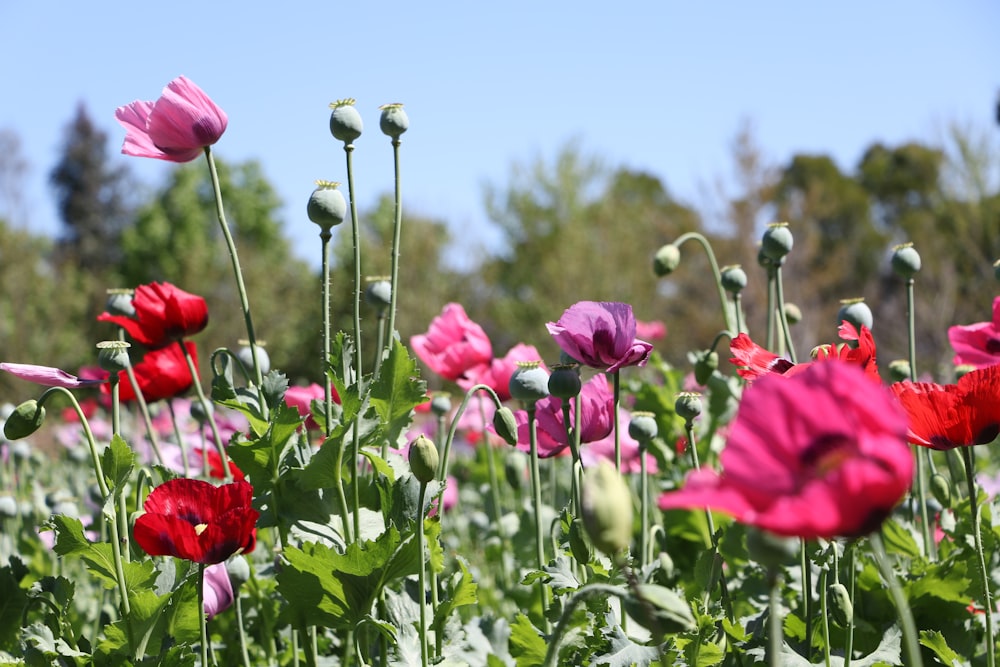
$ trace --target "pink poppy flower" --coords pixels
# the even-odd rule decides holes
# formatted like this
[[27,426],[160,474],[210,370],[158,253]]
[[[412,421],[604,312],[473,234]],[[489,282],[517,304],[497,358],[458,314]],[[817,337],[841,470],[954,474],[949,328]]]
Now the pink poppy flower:
[[707,508],[731,514],[737,520],[780,535],[809,538],[855,537],[865,535],[877,528],[907,492],[913,477],[914,458],[906,442],[907,418],[886,389],[870,381],[853,363],[834,362],[814,364],[792,377],[763,376],[746,390],[721,457],[722,473],[706,469],[691,473],[683,489],[666,493],[659,498],[660,509]]
[[644,340],[648,340],[652,341],[665,339],[667,333],[667,329],[665,323],[661,321],[648,321],[636,320],[636,336]]
[[557,322],[546,324],[548,330],[562,350],[568,355],[584,365],[608,372],[614,372],[625,366],[645,365],[653,345],[636,338],[636,322],[630,305],[624,303],[581,301],[568,308]]
[[[571,426],[575,424],[576,402],[581,406],[581,427],[580,440],[581,444],[600,441],[612,433],[614,426],[613,416],[614,412],[613,395],[605,375],[599,373],[584,384],[579,395],[570,408],[570,416]],[[569,445],[562,410],[562,399],[550,396],[535,403],[536,429],[539,458],[546,458],[559,455],[567,451]],[[514,414],[518,429],[518,438],[517,447],[525,452],[530,452],[530,438],[527,411],[518,409]]]
[[1000,363],[1000,295],[994,299],[992,322],[981,322],[969,325],[958,325],[950,327],[948,331],[948,337],[951,344],[956,353],[953,360],[955,365],[971,365],[977,368],[982,368]]
[[469,370],[489,363],[493,359],[491,342],[481,327],[469,318],[461,305],[456,303],[449,303],[444,308],[441,314],[433,319],[427,333],[411,336],[410,343],[414,352],[431,370],[447,380],[454,381],[464,378]]
[[204,147],[215,144],[226,130],[228,117],[199,87],[183,75],[171,81],[165,88],[157,101],[136,101],[118,108],[115,113],[116,119],[127,131],[122,150],[124,154],[141,157],[147,157],[176,162],[188,162],[202,155]]
[[208,620],[232,606],[235,598],[230,578],[224,562],[209,565],[205,568],[203,577],[204,583],[204,600],[203,607]]
[[60,387],[70,389],[97,385],[103,383],[104,379],[83,379],[56,368],[30,364],[8,363],[0,363],[0,369],[5,371],[21,379],[45,386],[52,387]]
[[501,359],[492,359],[487,363],[468,369],[456,382],[462,389],[467,391],[476,384],[484,384],[493,389],[501,401],[508,401],[511,397],[509,387],[510,378],[517,367],[517,362],[530,361],[538,361],[542,357],[534,346],[519,343],[509,350],[507,354]]
[[[325,401],[325,391],[323,386],[313,382],[308,387],[291,386],[285,391],[284,402],[291,407],[295,407],[301,416],[306,418],[306,428],[312,430],[318,430],[319,426],[312,416],[311,405],[314,400]],[[331,388],[333,401],[339,404],[340,400],[335,388]]]

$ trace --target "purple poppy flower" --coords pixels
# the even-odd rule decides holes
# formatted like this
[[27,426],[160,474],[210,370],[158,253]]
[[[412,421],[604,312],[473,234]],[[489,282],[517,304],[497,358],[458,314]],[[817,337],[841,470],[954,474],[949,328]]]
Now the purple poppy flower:
[[581,301],[568,308],[557,322],[546,324],[548,330],[563,351],[581,364],[608,372],[614,372],[625,366],[641,366],[645,364],[652,349],[652,344],[636,339],[636,322],[630,305],[624,303]]

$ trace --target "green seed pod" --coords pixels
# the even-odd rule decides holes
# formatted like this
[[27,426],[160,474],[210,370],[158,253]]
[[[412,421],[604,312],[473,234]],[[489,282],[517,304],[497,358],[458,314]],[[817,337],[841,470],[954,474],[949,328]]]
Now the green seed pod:
[[332,110],[330,121],[330,130],[334,137],[348,145],[361,136],[363,129],[362,117],[354,106],[356,100],[352,98],[346,98],[332,103],[329,105]]
[[97,343],[98,355],[98,363],[101,368],[109,373],[116,374],[130,367],[129,350],[130,344],[124,341],[104,341]]
[[853,605],[847,589],[843,584],[837,582],[830,585],[826,590],[828,608],[831,616],[835,623],[840,627],[845,628],[849,626],[853,618]]
[[853,299],[846,299],[841,301],[841,306],[837,314],[837,326],[845,320],[852,324],[859,332],[863,325],[872,330],[873,324],[873,315],[869,306],[865,303],[864,298],[857,298]]
[[720,271],[721,284],[724,289],[731,294],[735,295],[741,292],[747,286],[748,280],[747,275],[740,265],[731,265],[723,267]]
[[389,278],[383,277],[370,278],[365,292],[365,300],[368,305],[379,311],[384,311],[391,306],[391,283]]
[[549,375],[538,361],[530,362],[524,361],[516,363],[516,369],[511,376],[509,383],[509,390],[512,398],[529,403],[533,403],[549,396],[548,383]]
[[436,392],[432,394],[430,407],[433,414],[440,417],[448,414],[451,409],[452,405],[450,394],[446,392]]
[[425,435],[421,435],[411,442],[408,454],[408,459],[412,473],[419,482],[426,484],[436,478],[439,461],[439,454],[433,441]]
[[[239,340],[241,347],[237,352],[237,356],[247,369],[253,369],[253,357],[248,340]],[[257,341],[256,345],[257,357],[257,361],[260,366],[262,374],[267,374],[270,370],[270,361],[269,356],[264,347],[265,341]]]
[[795,303],[784,303],[784,314],[789,325],[793,325],[799,323],[802,319],[802,313],[800,308]]
[[762,246],[758,246],[757,262],[760,267],[766,269],[769,273],[777,264],[765,254]]
[[317,187],[311,194],[307,203],[307,214],[310,220],[321,227],[322,231],[329,231],[331,227],[336,226],[344,222],[347,215],[347,203],[341,191],[337,189],[339,182],[317,180],[316,183]]
[[951,507],[951,486],[948,480],[941,473],[936,473],[931,476],[930,481],[931,490],[934,497],[945,509]]
[[793,236],[790,230],[787,222],[778,222],[769,224],[762,238],[761,250],[767,258],[780,265],[793,248]]
[[654,413],[642,411],[638,411],[632,413],[628,428],[629,435],[643,446],[648,445],[658,434],[658,425]]
[[696,382],[702,386],[706,386],[714,371],[719,367],[719,358],[718,353],[713,350],[704,350],[697,353],[697,357],[694,366],[694,373]]
[[660,642],[668,634],[691,631],[697,628],[690,606],[682,597],[670,589],[656,584],[638,584],[631,589],[628,595],[624,598],[623,605],[627,613],[653,634],[656,642]]
[[590,545],[585,538],[585,528],[582,519],[576,517],[572,522],[570,526],[568,538],[572,555],[581,565],[585,565],[589,563],[592,557],[592,550]]
[[653,263],[654,273],[659,277],[663,277],[672,273],[679,265],[681,258],[680,250],[675,244],[666,244],[659,249],[655,255]]
[[409,128],[409,122],[407,114],[403,109],[403,105],[399,103],[392,103],[380,106],[381,113],[380,120],[380,129],[386,135],[394,139],[398,139]]
[[118,316],[130,317],[134,317],[136,313],[132,300],[134,292],[132,289],[114,288],[107,290],[107,299],[105,308],[108,313]]
[[567,399],[575,397],[579,394],[582,388],[582,382],[580,376],[579,367],[575,364],[566,365],[560,364],[554,366],[548,380],[547,388],[551,395],[563,399]]
[[512,446],[517,445],[518,435],[517,423],[512,410],[506,406],[500,406],[493,415],[493,424],[495,432],[508,444]]
[[897,359],[890,362],[888,368],[891,382],[899,382],[911,379],[911,368],[908,360],[904,359]]
[[894,246],[891,261],[892,268],[896,274],[905,279],[910,279],[921,270],[921,259],[919,254],[913,247],[912,243],[906,243]]
[[747,529],[747,548],[752,559],[769,568],[794,563],[799,553],[800,542],[798,538],[785,537],[776,535],[749,525]]
[[238,591],[240,587],[250,579],[250,571],[248,563],[246,559],[243,555],[238,555],[231,558],[227,561],[225,566],[232,586],[234,591]]
[[631,543],[633,522],[633,503],[631,493],[625,481],[609,462],[602,460],[599,465],[587,469],[584,474],[581,492],[581,512],[583,521],[591,542],[595,547],[612,558],[627,549]]
[[4,424],[4,436],[10,440],[17,440],[31,435],[41,427],[45,417],[45,409],[37,403],[36,399],[30,399],[17,406],[7,418]]
[[688,422],[692,421],[701,414],[703,409],[701,395],[695,392],[681,392],[676,395],[674,408],[676,414]]
[[11,495],[0,496],[0,518],[15,518],[18,514],[18,503]]

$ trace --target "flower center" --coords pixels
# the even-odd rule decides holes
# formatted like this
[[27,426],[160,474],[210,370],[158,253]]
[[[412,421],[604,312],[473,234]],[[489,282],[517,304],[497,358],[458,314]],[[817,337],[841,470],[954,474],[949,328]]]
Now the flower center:
[[985,348],[988,353],[996,355],[1000,355],[1000,338],[994,337],[990,337],[985,344]]
[[826,434],[813,441],[800,455],[800,462],[806,467],[812,469],[816,477],[824,477],[838,468],[851,457],[850,440],[839,434]]
[[209,524],[203,523],[195,525],[195,529],[196,535],[200,535],[207,529],[208,525]]

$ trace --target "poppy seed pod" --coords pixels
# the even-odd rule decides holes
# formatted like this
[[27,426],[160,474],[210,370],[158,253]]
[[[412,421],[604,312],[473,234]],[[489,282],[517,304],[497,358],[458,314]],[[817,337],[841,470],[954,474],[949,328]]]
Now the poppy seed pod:
[[629,548],[632,537],[633,515],[633,505],[631,493],[624,480],[608,461],[603,460],[595,467],[588,468],[584,475],[581,493],[581,513],[585,528],[592,544],[606,555],[613,557]]
[[310,196],[307,205],[307,214],[310,220],[321,227],[325,231],[344,222],[347,214],[347,204],[343,194],[337,189],[339,182],[317,180],[316,183],[317,187]]
[[386,135],[394,139],[398,139],[409,127],[409,119],[401,103],[392,103],[380,106],[381,113],[380,120],[380,129]]
[[493,418],[493,424],[495,432],[508,444],[512,446],[516,445],[518,432],[516,419],[510,408],[506,406],[501,406],[495,412]]
[[713,350],[704,350],[697,353],[694,365],[694,373],[696,382],[702,386],[706,385],[719,364],[719,354]]
[[332,110],[330,121],[330,129],[333,136],[348,145],[352,143],[363,133],[363,120],[354,105],[356,100],[351,97],[334,102],[329,105]]
[[721,268],[720,272],[721,284],[725,291],[735,295],[742,291],[747,285],[748,279],[746,274],[740,265],[732,265]]
[[242,555],[237,555],[226,561],[225,566],[228,575],[233,589],[237,590],[250,579],[250,569],[246,558]]
[[439,454],[433,441],[425,435],[421,435],[411,442],[408,454],[408,459],[412,473],[419,482],[426,484],[435,479],[439,463]]
[[388,309],[391,305],[391,283],[389,279],[385,277],[370,278],[365,291],[365,300],[368,305],[380,311]]
[[452,405],[450,395],[446,392],[435,392],[431,398],[430,408],[432,413],[437,416],[445,416],[451,409]]
[[509,389],[512,398],[529,403],[533,403],[549,396],[548,382],[549,374],[541,366],[539,361],[526,362],[516,362],[517,368],[512,374],[509,383]]
[[780,265],[793,248],[793,237],[787,222],[778,222],[769,224],[762,238],[761,250],[764,256],[776,263]]
[[899,382],[911,379],[911,368],[908,360],[904,359],[897,359],[890,362],[888,366],[890,378],[892,382]]
[[653,263],[654,273],[659,277],[663,277],[672,273],[679,265],[681,258],[680,250],[675,244],[666,244],[659,249],[655,255]]
[[107,292],[106,311],[114,315],[129,317],[134,317],[136,313],[132,300],[134,291],[131,289],[109,289]]
[[701,414],[703,409],[701,395],[695,392],[681,392],[677,394],[675,401],[675,413],[688,422],[692,421]]
[[841,300],[841,306],[837,314],[837,323],[838,325],[845,320],[852,324],[856,330],[860,331],[862,326],[873,329],[873,315],[869,306],[864,302],[863,298]]
[[921,259],[919,254],[913,247],[912,243],[907,243],[894,246],[891,260],[891,264],[893,269],[896,274],[905,279],[910,279],[921,270]]
[[126,370],[130,367],[130,363],[129,352],[130,344],[124,341],[103,341],[96,344],[98,351],[98,363],[100,368],[113,374]]
[[645,412],[639,411],[633,413],[628,428],[628,434],[642,445],[647,444],[657,437],[658,433],[658,427],[655,416],[652,412]]
[[786,302],[783,306],[784,314],[789,325],[793,325],[799,323],[802,319],[802,313],[800,308],[795,304]]
[[567,399],[575,397],[579,394],[582,388],[582,383],[579,371],[578,366],[574,364],[566,365],[560,364],[553,366],[551,374],[548,379],[548,390],[551,395],[561,399]]
[[33,398],[18,405],[5,421],[3,431],[5,437],[9,440],[17,440],[31,435],[40,428],[45,418],[45,409]]
[[[253,369],[253,354],[248,340],[239,340],[241,347],[237,352],[237,356],[247,369]],[[267,374],[270,370],[270,361],[269,356],[264,347],[265,341],[257,341],[256,347],[257,359],[262,374]]]

